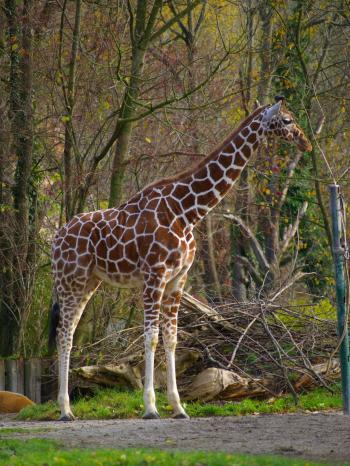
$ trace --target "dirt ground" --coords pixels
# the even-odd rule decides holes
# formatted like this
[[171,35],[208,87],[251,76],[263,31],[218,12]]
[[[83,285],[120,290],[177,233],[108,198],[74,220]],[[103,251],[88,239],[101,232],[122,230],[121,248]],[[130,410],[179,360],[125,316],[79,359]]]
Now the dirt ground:
[[60,422],[27,422],[15,421],[13,416],[0,416],[0,438],[2,428],[25,428],[28,432],[11,434],[11,438],[30,438],[37,437],[58,440],[68,447],[111,448],[148,447],[167,449],[219,451],[235,453],[270,454],[324,461],[333,464],[350,463],[350,418],[338,413],[326,413],[271,415],[258,415],[239,417],[218,417],[183,420],[164,419],[160,420],[115,420]]

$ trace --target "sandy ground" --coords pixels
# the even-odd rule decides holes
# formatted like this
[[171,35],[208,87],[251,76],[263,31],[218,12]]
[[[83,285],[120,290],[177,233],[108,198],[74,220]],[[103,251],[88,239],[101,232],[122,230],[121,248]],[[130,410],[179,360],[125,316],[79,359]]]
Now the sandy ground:
[[160,420],[119,420],[56,422],[27,422],[15,421],[12,416],[0,416],[0,438],[2,428],[24,428],[27,432],[19,434],[11,434],[11,438],[30,438],[37,437],[58,440],[68,447],[111,448],[148,447],[167,449],[219,451],[238,453],[261,454],[270,454],[325,461],[331,464],[350,463],[350,418],[338,413],[325,413],[273,415],[259,415],[239,417],[218,417],[183,420],[164,419]]

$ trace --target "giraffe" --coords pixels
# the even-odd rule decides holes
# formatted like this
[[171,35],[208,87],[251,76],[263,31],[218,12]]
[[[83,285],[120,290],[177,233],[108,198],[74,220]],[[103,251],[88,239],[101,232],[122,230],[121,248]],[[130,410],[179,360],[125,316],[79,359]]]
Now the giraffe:
[[69,364],[74,332],[87,302],[102,281],[121,287],[143,287],[145,364],[144,395],[145,419],[159,418],[156,406],[153,382],[154,374],[154,356],[158,341],[161,308],[162,312],[162,334],[167,366],[167,396],[175,418],[189,418],[181,404],[176,382],[175,361],[175,350],[177,342],[177,320],[180,301],[187,275],[195,256],[196,244],[193,233],[194,226],[219,203],[234,184],[250,158],[267,135],[273,135],[295,144],[302,151],[310,151],[312,146],[282,102],[260,107],[244,120],[222,144],[195,167],[173,177],[161,180],[149,185],[119,207],[76,215],[57,232],[52,247],[55,302],[52,310],[50,343],[57,343],[59,363],[59,389],[58,400],[61,411],[61,420],[74,420],[70,407],[68,389]]

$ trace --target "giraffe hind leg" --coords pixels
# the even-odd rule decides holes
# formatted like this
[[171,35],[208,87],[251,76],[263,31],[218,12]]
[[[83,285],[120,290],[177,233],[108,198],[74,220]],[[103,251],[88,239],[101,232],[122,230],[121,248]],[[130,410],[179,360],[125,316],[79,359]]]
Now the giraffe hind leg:
[[57,330],[57,337],[56,337],[58,353],[59,381],[58,403],[60,408],[61,413],[60,420],[65,421],[74,420],[74,416],[71,410],[70,405],[68,385],[70,360],[70,355],[73,343],[73,337],[77,325],[88,301],[92,295],[98,284],[94,283],[94,287],[90,286],[85,293],[69,293],[61,294],[60,299],[60,309],[59,324]]
[[169,406],[172,406],[174,414],[172,418],[179,419],[189,419],[189,417],[185,411],[181,404],[180,398],[177,387],[176,374],[175,353],[177,342],[177,320],[180,301],[184,285],[186,281],[187,276],[186,274],[175,280],[167,286],[164,293],[162,305],[163,311],[162,335],[166,358],[167,378],[167,394]]
[[70,355],[73,343],[73,337],[76,326],[83,311],[85,306],[81,302],[78,306],[71,300],[67,300],[61,307],[61,323],[57,330],[57,343],[58,355],[59,377],[59,385],[58,402],[61,413],[60,420],[65,421],[74,420],[74,416],[71,410],[70,405],[68,384],[70,360]]

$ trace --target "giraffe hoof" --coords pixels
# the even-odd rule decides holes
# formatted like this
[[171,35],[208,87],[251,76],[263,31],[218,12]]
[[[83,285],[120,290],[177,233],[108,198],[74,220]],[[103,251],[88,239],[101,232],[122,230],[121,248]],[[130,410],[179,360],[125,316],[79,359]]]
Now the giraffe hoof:
[[173,419],[190,419],[190,417],[185,413],[179,413],[175,415],[173,415]]
[[66,422],[75,420],[75,418],[73,414],[68,414],[70,415],[64,415],[59,418],[59,422],[60,421]]
[[149,412],[151,413],[146,413],[143,417],[143,419],[147,419],[145,420],[152,419],[160,419],[160,415],[156,412]]

